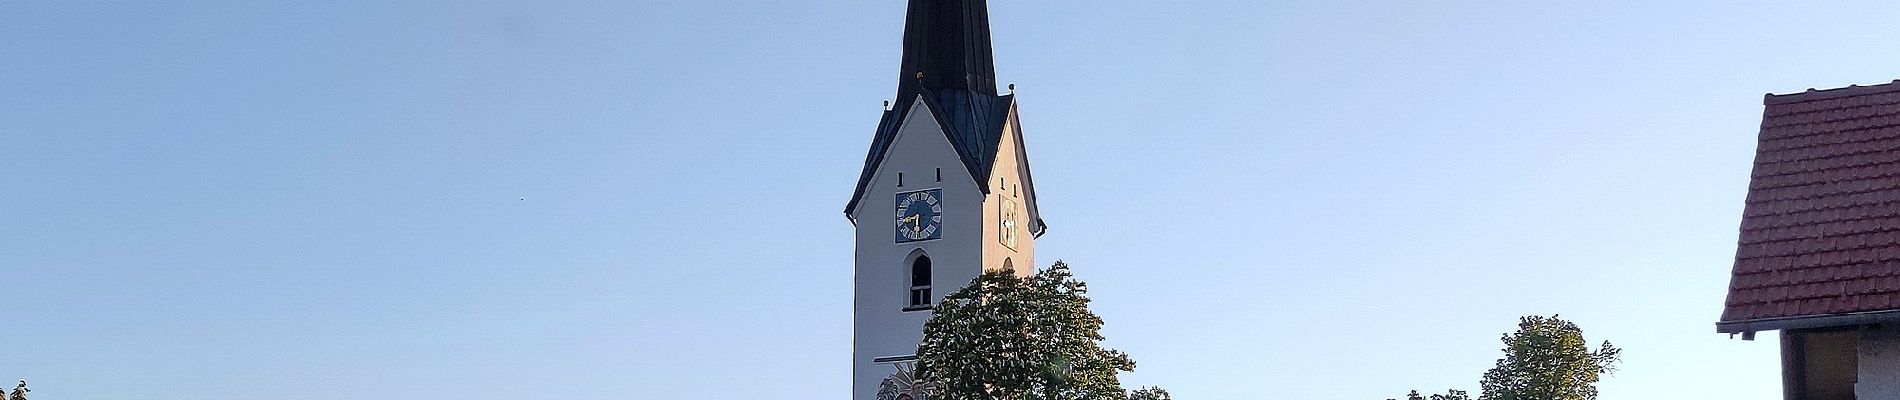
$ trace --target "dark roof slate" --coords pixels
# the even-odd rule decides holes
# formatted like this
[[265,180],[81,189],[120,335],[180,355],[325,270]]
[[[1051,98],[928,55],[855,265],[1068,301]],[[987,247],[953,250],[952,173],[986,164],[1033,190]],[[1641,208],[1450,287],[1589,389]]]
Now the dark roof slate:
[[1900,80],[1895,83],[1766,96],[1757,151],[1742,220],[1730,287],[1719,325],[1900,310]]

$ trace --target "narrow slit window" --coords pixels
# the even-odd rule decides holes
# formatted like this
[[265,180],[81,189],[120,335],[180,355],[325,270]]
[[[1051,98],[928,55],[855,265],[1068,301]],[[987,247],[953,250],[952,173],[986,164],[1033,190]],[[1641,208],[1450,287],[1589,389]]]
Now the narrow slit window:
[[897,175],[897,186],[899,187],[903,187],[904,185],[904,177],[903,172],[898,172]]
[[935,181],[937,182],[941,182],[942,176],[942,169],[940,168],[936,168],[935,171]]

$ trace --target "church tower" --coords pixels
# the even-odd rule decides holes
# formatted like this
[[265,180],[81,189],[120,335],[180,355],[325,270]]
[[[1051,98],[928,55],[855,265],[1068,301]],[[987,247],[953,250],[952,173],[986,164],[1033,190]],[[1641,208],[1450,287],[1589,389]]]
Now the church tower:
[[1034,270],[1034,240],[1044,233],[1019,126],[1014,93],[997,93],[985,0],[909,0],[896,99],[882,115],[854,192],[844,212],[855,228],[853,400],[923,399],[911,391],[910,371],[923,328],[936,301],[967,284],[983,270],[1009,270],[1025,276]]

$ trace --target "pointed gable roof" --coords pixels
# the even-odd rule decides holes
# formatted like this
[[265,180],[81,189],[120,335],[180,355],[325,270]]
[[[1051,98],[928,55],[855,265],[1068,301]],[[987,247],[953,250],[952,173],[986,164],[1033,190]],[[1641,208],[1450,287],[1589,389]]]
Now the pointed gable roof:
[[854,212],[907,115],[916,104],[922,104],[937,121],[968,171],[985,194],[990,192],[989,177],[1002,141],[1002,131],[1014,103],[1014,95],[997,95],[985,0],[911,0],[908,7],[897,98],[892,108],[883,113],[854,192],[844,211],[849,216]]
[[915,104],[926,106],[926,112],[935,118],[960,159],[983,193],[990,193],[989,178],[1001,145],[1003,129],[1014,102],[1014,95],[993,96],[962,90],[925,90],[920,91],[914,100],[901,101],[883,113],[851,200],[843,211],[848,215],[853,213],[877,169],[883,162],[888,149],[895,139],[900,127]]
[[1745,333],[1768,330],[1848,325],[1900,320],[1900,80],[1895,83],[1766,96],[1756,156],[1744,208],[1729,290],[1717,328],[1720,333]]

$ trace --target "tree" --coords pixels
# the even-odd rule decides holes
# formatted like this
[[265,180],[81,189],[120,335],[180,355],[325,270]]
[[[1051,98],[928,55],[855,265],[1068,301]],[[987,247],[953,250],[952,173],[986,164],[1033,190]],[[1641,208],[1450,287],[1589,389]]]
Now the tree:
[[1171,395],[1164,389],[1157,387],[1144,387],[1130,392],[1126,400],[1172,400]]
[[1457,390],[1448,390],[1446,394],[1434,394],[1427,397],[1421,396],[1417,390],[1411,390],[1404,400],[1471,400],[1465,391]]
[[934,316],[925,324],[916,370],[920,378],[930,382],[938,393],[932,398],[948,400],[1007,399],[1124,400],[1125,393],[1118,380],[1117,372],[1133,370],[1135,363],[1127,354],[1100,346],[1102,319],[1088,310],[1087,284],[1075,279],[1065,263],[1059,262],[1024,279],[1006,271],[987,271],[975,278],[969,285],[945,297],[934,309]]
[[1614,372],[1615,364],[1620,361],[1621,349],[1615,348],[1607,340],[1595,351],[1590,351],[1578,325],[1554,315],[1549,317],[1535,316],[1521,317],[1518,331],[1502,336],[1504,357],[1498,360],[1495,367],[1484,374],[1481,382],[1482,400],[1595,400],[1597,393],[1595,386],[1601,376]]
[[27,400],[27,393],[31,391],[27,387],[26,380],[21,380],[19,384],[12,390],[10,396],[7,397],[7,400]]

